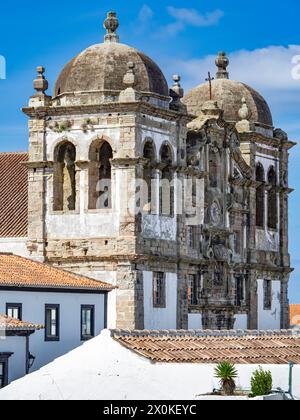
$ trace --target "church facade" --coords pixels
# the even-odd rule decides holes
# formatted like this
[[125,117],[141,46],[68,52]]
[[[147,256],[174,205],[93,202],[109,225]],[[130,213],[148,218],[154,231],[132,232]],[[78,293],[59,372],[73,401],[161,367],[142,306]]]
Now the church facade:
[[108,297],[108,327],[124,329],[279,329],[289,327],[288,281],[291,270],[288,249],[288,165],[289,149],[294,145],[282,130],[274,128],[270,109],[261,95],[247,85],[229,79],[228,58],[221,52],[216,59],[217,70],[216,79],[195,88],[185,96],[178,76],[174,76],[174,83],[170,90],[161,70],[150,58],[135,49],[120,43],[117,31],[119,24],[115,13],[110,12],[104,24],[107,31],[104,43],[89,47],[66,65],[57,80],[53,96],[47,96],[48,83],[42,67],[38,68],[38,76],[34,83],[36,92],[23,110],[29,120],[29,148],[26,166],[28,173],[28,213],[26,233],[0,238],[0,250],[6,250],[117,286]]

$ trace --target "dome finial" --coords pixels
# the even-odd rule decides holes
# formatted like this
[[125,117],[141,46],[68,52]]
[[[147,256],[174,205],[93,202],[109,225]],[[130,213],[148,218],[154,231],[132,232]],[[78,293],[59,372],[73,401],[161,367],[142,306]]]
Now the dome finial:
[[225,52],[219,52],[215,62],[218,69],[216,76],[217,79],[229,79],[229,74],[227,70],[227,68],[229,64],[229,60]]
[[238,113],[241,120],[248,120],[250,115],[249,109],[247,105],[247,103],[245,97],[243,97],[242,100],[242,105]]
[[45,71],[45,68],[42,66],[38,66],[37,69],[38,76],[37,77],[34,81],[34,88],[36,91],[38,96],[39,95],[44,95],[46,91],[48,88],[48,82],[46,79],[44,75]]
[[115,11],[112,11],[108,12],[106,20],[104,22],[104,27],[107,31],[107,33],[104,38],[105,42],[119,42],[119,37],[116,33],[117,30],[119,26],[119,20],[117,19],[117,15]]
[[135,77],[135,63],[131,62],[128,62],[127,65],[128,70],[124,77],[123,82],[127,87],[132,88],[133,88],[136,82]]

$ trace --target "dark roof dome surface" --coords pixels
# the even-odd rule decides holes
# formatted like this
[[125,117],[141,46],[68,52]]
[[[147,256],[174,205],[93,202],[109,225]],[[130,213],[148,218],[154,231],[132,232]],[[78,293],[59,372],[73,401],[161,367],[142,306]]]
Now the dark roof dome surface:
[[103,26],[107,29],[104,43],[91,46],[70,61],[64,68],[58,78],[55,86],[54,95],[76,92],[107,91],[123,91],[126,87],[123,81],[124,77],[128,70],[128,63],[133,63],[135,66],[135,90],[142,92],[147,92],[169,97],[169,90],[167,82],[162,72],[156,63],[146,55],[132,47],[119,43],[119,38],[116,33],[119,23],[114,12],[110,12]]
[[[224,111],[224,118],[228,121],[240,121],[239,112],[242,106],[244,101],[249,109],[249,121],[271,127],[273,126],[273,121],[270,109],[266,101],[257,91],[245,84],[238,81],[229,80],[229,75],[227,71],[227,67],[230,62],[224,53],[219,53],[216,63],[218,68],[216,79],[211,81],[212,89],[212,99],[218,102],[218,106]],[[210,99],[209,83],[205,83],[191,90],[183,99],[188,108],[188,112],[197,116],[201,113],[201,109],[204,103]]]

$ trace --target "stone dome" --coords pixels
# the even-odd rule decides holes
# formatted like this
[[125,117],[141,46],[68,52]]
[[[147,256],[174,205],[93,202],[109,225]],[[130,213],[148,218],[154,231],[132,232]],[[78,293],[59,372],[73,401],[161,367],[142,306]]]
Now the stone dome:
[[[229,80],[229,76],[227,69],[229,62],[224,53],[220,53],[216,61],[218,68],[216,79],[211,81],[212,91],[212,99],[217,102],[219,107],[224,111],[224,119],[231,122],[237,122],[241,120],[240,113],[241,108],[245,103],[249,111],[248,118],[250,122],[269,127],[273,127],[273,121],[270,109],[265,99],[256,91],[247,85],[238,81]],[[201,109],[204,103],[210,100],[210,90],[209,83],[205,83],[191,90],[182,100],[186,104],[189,113],[197,116],[201,114]]]
[[123,79],[128,70],[128,63],[134,63],[135,83],[134,88],[136,91],[156,94],[169,97],[169,90],[167,82],[162,72],[156,63],[144,54],[133,48],[124,44],[119,43],[119,38],[115,31],[119,25],[115,12],[110,12],[104,25],[107,30],[104,43],[91,46],[70,61],[64,68],[58,78],[55,86],[54,95],[56,96],[60,94],[78,92],[105,91],[120,92],[126,88]]

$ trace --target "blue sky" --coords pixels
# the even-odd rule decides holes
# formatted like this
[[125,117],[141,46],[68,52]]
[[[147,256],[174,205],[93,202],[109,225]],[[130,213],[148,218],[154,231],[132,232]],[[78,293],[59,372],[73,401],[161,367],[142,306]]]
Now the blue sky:
[[[46,3],[38,3],[32,0],[1,3],[0,28],[0,55],[5,57],[7,65],[7,79],[0,81],[0,151],[27,150],[27,120],[20,110],[26,104],[33,91],[32,86],[36,65],[46,66],[51,91],[57,76],[65,63],[82,50],[91,44],[102,42],[104,32],[102,25],[107,10],[116,10],[120,21],[119,33],[122,41],[144,51],[159,63],[171,84],[172,73],[182,74],[182,85],[186,90],[204,81],[208,71],[215,72],[214,57],[219,50],[224,50],[229,54],[231,62],[230,68],[231,78],[244,81],[260,91],[268,101],[273,112],[274,124],[288,132],[292,140],[297,141],[300,137],[300,81],[292,78],[292,58],[300,54],[300,35],[299,26],[300,0],[287,0],[281,2],[253,0],[249,3],[235,0],[185,1],[131,0],[127,2],[119,0],[60,1],[56,0]],[[290,302],[300,302],[300,246],[298,242],[300,235],[300,178],[297,171],[300,166],[300,147],[296,146],[291,152],[290,163],[290,185],[296,189],[290,200],[290,249],[295,270],[290,287]]]

